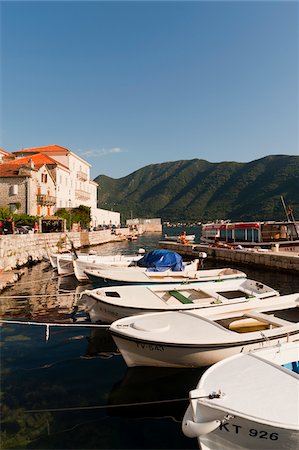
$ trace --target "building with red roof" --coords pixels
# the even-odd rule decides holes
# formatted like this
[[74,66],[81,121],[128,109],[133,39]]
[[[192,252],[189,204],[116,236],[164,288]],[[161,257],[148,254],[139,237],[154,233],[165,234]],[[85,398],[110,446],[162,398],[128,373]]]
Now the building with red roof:
[[[4,150],[0,154],[0,183],[0,192],[3,203],[9,206],[12,211],[20,204],[19,212],[25,212],[32,215],[50,215],[60,208],[74,208],[82,205],[90,207],[92,219],[92,228],[99,225],[120,224],[120,216],[119,212],[108,211],[97,208],[97,190],[98,184],[90,179],[90,164],[72,151],[55,144],[47,146],[22,149],[9,153]],[[27,194],[27,200],[24,199]]]
[[56,162],[45,155],[38,154],[0,163],[0,189],[1,205],[9,208],[11,212],[18,211],[18,213],[25,213],[31,215],[52,215],[56,209],[56,197],[55,172]]

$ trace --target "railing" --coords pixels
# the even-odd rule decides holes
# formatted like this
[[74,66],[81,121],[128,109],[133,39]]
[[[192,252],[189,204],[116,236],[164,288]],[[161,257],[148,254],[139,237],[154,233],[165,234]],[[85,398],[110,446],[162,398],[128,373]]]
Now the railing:
[[56,203],[56,197],[45,194],[38,194],[37,197],[37,203],[40,205],[46,205],[50,206],[51,205],[55,205]]
[[86,200],[90,199],[90,193],[83,190],[76,190],[75,192],[75,196],[79,199]]
[[81,171],[77,171],[77,178],[81,180],[86,181],[88,178],[87,174],[85,172]]

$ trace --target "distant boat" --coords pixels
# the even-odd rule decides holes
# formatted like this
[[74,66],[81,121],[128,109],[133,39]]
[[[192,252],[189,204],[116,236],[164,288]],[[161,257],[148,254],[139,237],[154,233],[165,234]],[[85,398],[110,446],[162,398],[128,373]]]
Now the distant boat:
[[[271,299],[269,304],[267,300],[263,300],[260,307],[251,309],[249,304],[238,305],[233,310],[233,304],[228,312],[224,312],[226,307],[215,308],[214,312],[201,310],[154,313],[142,315],[137,315],[116,320],[109,328],[117,345],[128,367],[141,366],[172,367],[202,367],[211,365],[229,356],[245,351],[288,341],[299,340],[299,310],[298,305],[299,293],[296,293]],[[246,376],[244,382],[248,381]]]
[[[164,237],[164,239],[170,241],[181,242],[181,235],[171,235],[165,234]],[[189,242],[192,243],[195,241],[195,234],[192,234],[184,236],[184,240]]]
[[299,341],[295,342],[283,342],[276,345],[238,354],[225,359],[209,368],[202,376],[196,388],[189,393],[190,402],[182,422],[182,430],[186,436],[198,439],[199,448],[206,450],[224,449],[237,450],[247,449],[258,450],[297,450],[299,440],[298,405],[299,379]]
[[133,285],[109,287],[85,290],[81,294],[80,305],[86,310],[91,321],[96,322],[100,321],[110,323],[118,319],[129,316],[148,313],[168,311],[189,310],[205,310],[221,306],[234,305],[237,307],[246,303],[250,307],[260,306],[260,299],[271,298],[275,301],[272,297],[280,295],[277,291],[259,282],[245,278],[240,278],[236,279],[229,279],[221,282],[217,281],[211,281],[198,283],[163,285],[158,284],[154,285],[143,286]]

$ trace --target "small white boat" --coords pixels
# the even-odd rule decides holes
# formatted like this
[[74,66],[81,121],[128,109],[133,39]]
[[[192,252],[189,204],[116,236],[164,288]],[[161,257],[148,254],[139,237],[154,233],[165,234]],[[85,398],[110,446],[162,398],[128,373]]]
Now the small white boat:
[[143,254],[135,255],[122,255],[124,254],[111,255],[78,254],[69,253],[65,254],[60,254],[56,256],[56,267],[59,275],[70,275],[74,274],[79,281],[87,280],[88,278],[85,273],[85,269],[105,269],[113,267],[126,267],[137,262],[138,260],[142,258]]
[[62,254],[56,257],[56,268],[59,276],[60,275],[72,275],[74,272],[73,265],[73,261],[75,257],[76,256],[72,253],[68,253],[70,254]]
[[142,257],[144,253],[141,253],[137,255],[124,255],[122,254],[105,256],[93,255],[88,255],[89,257],[84,259],[80,257],[76,259],[73,259],[73,270],[76,277],[78,281],[84,281],[89,279],[85,272],[87,270],[104,270],[108,268],[117,267],[121,268],[125,267],[134,266]]
[[201,378],[196,388],[189,393],[190,403],[182,422],[182,430],[187,437],[198,438],[199,447],[203,450],[221,450],[225,449],[236,450],[297,450],[299,441],[299,362],[299,342],[279,343],[273,346],[238,354],[225,359],[209,368]]
[[224,306],[213,309],[186,311],[166,312],[132,316],[117,320],[110,326],[110,330],[117,345],[128,367],[139,366],[178,367],[198,367],[211,365],[229,356],[248,350],[275,344],[279,342],[299,340],[299,293],[296,293],[267,300],[263,300],[262,307],[251,309],[250,304]]
[[96,289],[83,291],[81,295],[80,304],[87,311],[91,321],[94,322],[102,321],[107,323],[111,323],[118,319],[129,316],[155,312],[186,310],[196,310],[213,307],[222,306],[230,304],[237,305],[250,303],[251,307],[261,306],[260,299],[263,299],[280,295],[277,291],[259,282],[245,278],[239,278],[223,281],[211,281],[199,283],[164,285],[159,284],[146,286],[130,285],[100,288]]
[[238,270],[229,268],[197,270],[198,260],[196,260],[192,263],[184,265],[184,270],[180,271],[174,271],[170,269],[160,272],[149,271],[148,269],[139,267],[113,268],[98,270],[94,269],[84,270],[89,279],[97,286],[111,285],[140,284],[144,285],[155,284],[186,283],[228,279],[239,278],[245,278],[246,274]]
[[[181,242],[182,238],[182,236],[180,235],[169,235],[165,234],[164,237],[164,239],[168,241]],[[184,241],[186,241],[192,243],[195,241],[195,234],[191,234],[189,235],[184,235]]]
[[57,259],[61,256],[63,255],[66,259],[72,257],[72,254],[70,253],[64,253],[66,254],[58,253],[48,253],[48,257],[52,268],[57,269]]

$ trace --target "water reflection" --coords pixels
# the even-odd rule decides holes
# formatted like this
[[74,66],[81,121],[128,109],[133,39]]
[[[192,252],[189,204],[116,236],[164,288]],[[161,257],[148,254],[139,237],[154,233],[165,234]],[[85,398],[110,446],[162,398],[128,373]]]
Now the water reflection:
[[193,389],[204,371],[204,368],[196,369],[153,368],[145,367],[136,367],[134,368],[128,368],[124,378],[113,386],[108,398],[108,404],[115,407],[107,410],[108,414],[114,416],[137,418],[141,416],[146,417],[171,417],[177,421],[181,421],[185,412],[188,402],[188,388]]
[[104,328],[91,328],[90,335],[86,337],[88,344],[86,351],[85,357],[97,357],[108,358],[117,355],[121,355],[108,329]]

